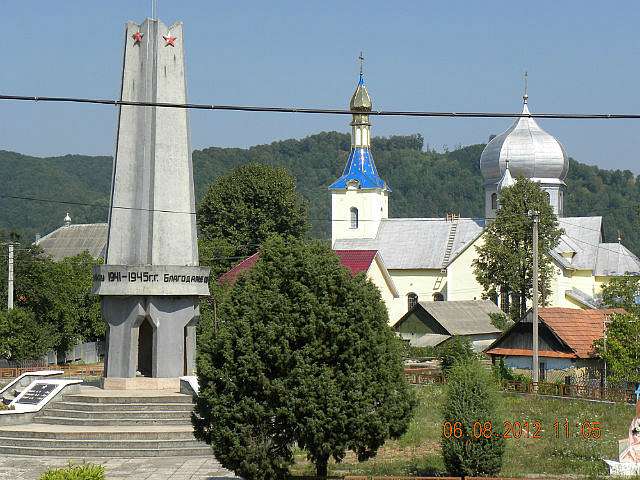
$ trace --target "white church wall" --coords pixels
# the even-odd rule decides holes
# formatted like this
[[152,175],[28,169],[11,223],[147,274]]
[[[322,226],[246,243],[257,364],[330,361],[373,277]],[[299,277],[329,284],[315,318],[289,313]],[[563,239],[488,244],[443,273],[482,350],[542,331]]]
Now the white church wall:
[[389,324],[392,325],[401,317],[395,317],[395,312],[392,316],[392,309],[395,309],[397,300],[394,296],[379,266],[376,261],[373,261],[367,272],[367,276],[372,282],[379,289],[382,299],[385,303],[389,314]]
[[[355,189],[351,190],[332,191],[332,244],[338,239],[367,238],[372,238],[376,236],[381,219],[388,217],[388,193],[378,189],[365,191]],[[351,210],[354,206],[358,211],[358,228],[352,228],[351,217]]]
[[472,262],[477,256],[476,248],[484,244],[484,239],[481,235],[457,257],[451,262],[447,268],[447,289],[446,300],[452,301],[457,300],[482,300],[483,288],[477,281],[475,276]]
[[414,270],[389,270],[390,275],[394,282],[399,294],[399,298],[395,299],[388,303],[389,317],[392,324],[395,324],[408,310],[408,293],[415,293],[418,297],[418,301],[432,301],[434,293],[446,288],[446,278],[442,283],[440,290],[433,289],[440,274],[440,269],[416,269]]

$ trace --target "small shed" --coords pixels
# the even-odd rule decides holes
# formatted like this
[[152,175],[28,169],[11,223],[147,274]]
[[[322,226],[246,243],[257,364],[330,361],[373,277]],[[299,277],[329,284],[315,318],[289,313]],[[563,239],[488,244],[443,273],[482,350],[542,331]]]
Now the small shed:
[[501,310],[490,300],[473,300],[469,301],[431,301],[419,302],[411,309],[395,324],[394,328],[403,340],[408,341],[413,346],[436,346],[455,336],[461,336],[469,339],[475,351],[480,352],[495,341],[501,333],[500,329],[493,325],[490,314],[494,313],[501,314]]
[[[586,310],[567,308],[540,308],[538,316],[539,320],[539,345],[538,349],[540,380],[558,380],[558,374],[563,378],[571,377],[582,381],[599,378],[601,363],[594,352],[593,342],[603,337],[606,324],[613,313],[623,313],[624,309],[608,309]],[[502,357],[505,365],[518,371],[530,373],[532,366],[532,346],[533,342],[532,327],[533,312],[529,310],[524,316],[484,351],[491,356],[494,363]]]

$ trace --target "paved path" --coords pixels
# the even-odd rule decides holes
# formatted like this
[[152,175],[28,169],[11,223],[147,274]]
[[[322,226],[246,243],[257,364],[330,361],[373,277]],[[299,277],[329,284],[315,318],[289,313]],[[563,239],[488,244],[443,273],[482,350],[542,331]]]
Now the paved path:
[[[104,465],[107,473],[107,480],[207,480],[237,478],[230,472],[221,467],[219,463],[212,457],[175,457],[153,458],[111,458],[75,460],[75,464],[85,462]],[[4,455],[0,457],[0,480],[37,480],[43,472],[51,468],[65,467],[68,463],[69,459],[48,457],[35,457]]]

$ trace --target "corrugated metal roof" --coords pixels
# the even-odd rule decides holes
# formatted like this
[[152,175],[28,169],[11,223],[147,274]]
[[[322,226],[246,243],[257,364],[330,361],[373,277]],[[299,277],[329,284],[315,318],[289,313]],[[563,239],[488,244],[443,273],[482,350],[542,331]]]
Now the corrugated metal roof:
[[414,339],[409,336],[401,337],[410,341],[411,346],[420,347],[434,347],[440,344],[445,341],[451,337],[450,335],[430,334],[426,334]]
[[98,223],[96,224],[74,224],[67,226],[63,226],[43,237],[35,243],[43,249],[45,253],[51,256],[54,260],[59,261],[66,257],[77,255],[87,251],[92,257],[96,258],[100,257],[104,258],[107,236],[108,225],[105,223]]
[[589,295],[585,292],[574,287],[574,288],[565,291],[565,295],[570,298],[576,301],[586,307],[592,309],[597,309],[599,305],[596,299]]
[[558,217],[559,225],[565,232],[558,246],[554,250],[558,255],[569,250],[577,250],[575,255],[569,263],[574,268],[579,269],[594,270],[596,266],[596,261],[598,253],[598,246],[601,242],[602,216],[595,216],[591,217]]
[[[431,269],[442,268],[447,244],[454,221],[437,218],[401,218],[399,219],[382,219],[376,238],[370,239],[337,239],[334,245],[335,250],[378,250],[387,268],[391,270],[396,269]],[[464,248],[482,232],[485,223],[484,219],[459,218],[451,258]]]
[[418,309],[423,309],[432,317],[451,335],[470,335],[492,333],[500,333],[500,330],[491,323],[490,313],[502,313],[500,309],[490,300],[470,300],[466,301],[440,301],[420,302],[402,317],[393,327],[398,330],[401,324]]
[[621,244],[617,243],[603,243],[599,245],[597,253],[597,259],[595,269],[595,275],[598,276],[624,275],[628,273],[637,275],[640,274],[640,259]]
[[447,330],[452,335],[466,335],[501,332],[498,328],[491,323],[490,313],[503,313],[491,300],[470,300],[468,301],[441,301],[419,302],[419,305],[423,308]]

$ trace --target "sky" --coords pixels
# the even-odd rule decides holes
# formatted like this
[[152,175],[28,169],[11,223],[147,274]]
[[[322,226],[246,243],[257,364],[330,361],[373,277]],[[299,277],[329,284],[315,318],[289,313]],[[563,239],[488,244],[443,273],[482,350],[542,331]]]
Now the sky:
[[[363,50],[365,78],[375,108],[389,110],[470,111],[520,112],[524,70],[529,72],[529,105],[532,112],[611,113],[640,113],[640,37],[637,32],[640,10],[638,0],[610,3],[587,0],[486,1],[372,0],[276,0],[269,2],[253,0],[158,0],[158,16],[166,25],[181,20],[184,25],[189,100],[194,103],[346,108],[358,78],[358,53]],[[0,94],[117,98],[120,86],[125,23],[129,20],[142,22],[151,12],[151,0],[86,1],[1,0],[3,20]],[[76,154],[113,155],[115,139],[116,107],[0,101],[0,149],[41,156]],[[225,146],[245,147],[332,130],[350,132],[346,116],[194,111],[190,114],[192,147]],[[570,155],[581,162],[640,173],[640,120],[544,120],[538,123],[562,142]],[[511,119],[373,118],[373,135],[422,134],[427,145],[438,150],[482,142],[509,127]]]

